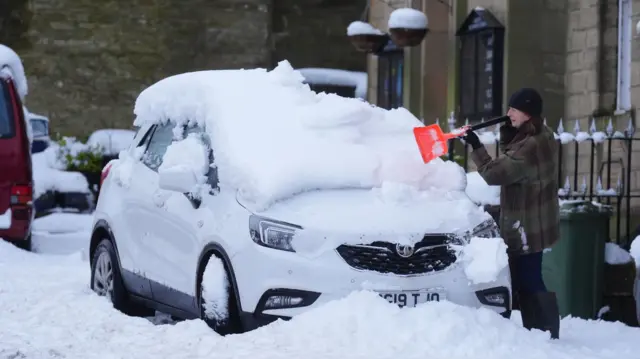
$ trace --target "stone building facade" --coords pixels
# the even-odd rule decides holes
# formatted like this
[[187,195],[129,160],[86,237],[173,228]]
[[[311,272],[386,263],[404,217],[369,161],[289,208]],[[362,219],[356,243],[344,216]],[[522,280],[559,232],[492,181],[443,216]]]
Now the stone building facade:
[[[402,104],[426,123],[433,123],[438,117],[442,125],[452,112],[457,119],[456,125],[462,125],[460,95],[462,85],[468,79],[461,79],[460,57],[461,41],[456,32],[474,9],[481,8],[491,13],[504,27],[504,52],[502,78],[502,106],[497,113],[504,113],[509,96],[513,91],[524,86],[538,88],[543,98],[547,123],[556,129],[561,121],[566,131],[573,132],[577,123],[581,131],[589,131],[590,124],[595,123],[597,131],[605,131],[610,120],[614,129],[623,133],[629,125],[636,126],[636,109],[640,104],[640,34],[636,28],[640,18],[640,0],[548,0],[526,1],[498,0],[388,0],[371,2],[370,23],[386,32],[389,15],[395,8],[410,7],[424,11],[429,19],[430,32],[420,46],[403,50],[405,68]],[[640,142],[630,148],[627,141],[615,141],[610,152],[607,145],[596,145],[593,167],[597,176],[605,177],[606,168],[611,165],[612,188],[619,177],[625,189],[629,188],[632,195],[640,194]],[[568,179],[573,191],[586,179],[590,184],[591,162],[591,143],[586,141],[576,144],[572,142],[563,146],[562,177]],[[377,66],[381,56],[368,55],[369,87],[369,100],[374,103],[379,102],[382,81]],[[630,201],[633,214],[629,228],[633,231],[640,222],[640,201],[634,198]],[[578,154],[577,169],[573,158],[577,150]],[[623,237],[627,226],[622,218]],[[627,179],[626,172],[631,168],[631,176]],[[621,210],[626,211],[626,199]]]
[[366,71],[366,58],[352,49],[344,37],[349,22],[361,18],[366,0],[180,0],[133,0],[126,2],[111,0],[92,1],[82,0],[6,0],[0,9],[7,10],[0,18],[1,34],[12,34],[2,37],[2,42],[16,50],[22,58],[26,69],[30,90],[26,104],[31,111],[49,116],[53,132],[82,137],[99,128],[130,128],[133,118],[133,104],[139,92],[157,80],[178,73],[207,69],[270,68],[283,59],[289,60],[294,67],[321,67]]

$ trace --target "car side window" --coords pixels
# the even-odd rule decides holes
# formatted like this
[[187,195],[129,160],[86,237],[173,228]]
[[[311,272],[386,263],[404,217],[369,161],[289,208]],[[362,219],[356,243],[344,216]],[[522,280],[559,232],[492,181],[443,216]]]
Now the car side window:
[[163,157],[168,147],[171,143],[174,135],[173,130],[175,125],[169,122],[168,123],[157,125],[150,139],[145,152],[142,158],[142,162],[148,167],[154,171],[157,171],[159,167],[162,163]]
[[211,140],[207,133],[199,126],[192,126],[185,129],[185,137],[192,133],[198,134],[202,142],[208,150],[209,158],[209,165],[207,175],[207,182],[211,187],[212,190],[216,190],[219,189],[218,184],[218,176],[217,167],[213,166],[214,162],[214,153],[212,147]]
[[135,146],[136,148],[140,148],[141,147],[145,149],[145,151],[155,130],[156,126],[155,125],[150,127],[142,137]]

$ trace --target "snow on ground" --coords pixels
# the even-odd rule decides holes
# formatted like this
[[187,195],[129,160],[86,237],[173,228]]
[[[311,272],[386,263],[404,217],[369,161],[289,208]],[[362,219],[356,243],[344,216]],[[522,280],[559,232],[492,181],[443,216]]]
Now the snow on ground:
[[[339,358],[385,359],[414,358],[455,359],[485,357],[495,359],[579,358],[584,359],[634,358],[640,350],[640,345],[637,340],[640,330],[617,323],[566,318],[562,320],[560,341],[549,341],[547,333],[523,330],[517,311],[509,321],[491,311],[467,308],[447,302],[422,304],[415,308],[399,308],[370,292],[357,292],[285,322],[280,321],[246,334],[220,337],[200,320],[175,322],[162,313],[153,318],[128,317],[114,310],[104,297],[98,297],[89,288],[89,263],[77,252],[69,251],[65,254],[36,253],[28,253],[0,240],[0,302],[3,322],[0,328],[0,358],[102,358],[188,358],[271,359],[299,357],[324,359]],[[54,214],[50,218],[38,220],[36,227],[49,233],[67,231],[80,233],[86,230],[87,216]],[[59,244],[69,239],[60,234]]]
[[517,317],[509,321],[492,312],[462,307],[447,302],[423,304],[415,308],[397,308],[371,292],[356,292],[345,298],[299,316],[288,322],[279,322],[246,334],[220,337],[199,320],[185,321],[170,325],[155,325],[147,319],[128,317],[114,310],[105,298],[96,296],[89,288],[89,265],[78,255],[49,255],[28,253],[0,241],[0,300],[3,310],[3,322],[0,328],[0,357],[5,358],[193,358],[261,358],[270,359],[303,357],[312,359],[351,358],[375,359],[418,358],[451,359],[485,357],[494,359],[576,358],[584,359],[629,358],[637,356],[640,346],[637,340],[640,330],[617,323],[598,322],[567,318],[562,321],[561,341],[550,341],[545,333],[538,331],[529,332],[522,328]]

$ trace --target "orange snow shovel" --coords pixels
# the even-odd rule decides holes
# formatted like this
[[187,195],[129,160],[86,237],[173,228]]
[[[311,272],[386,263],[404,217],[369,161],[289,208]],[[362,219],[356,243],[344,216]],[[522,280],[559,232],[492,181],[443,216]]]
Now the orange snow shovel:
[[414,128],[413,132],[424,163],[427,163],[438,157],[440,157],[448,152],[448,140],[463,136],[468,131],[474,131],[510,120],[508,116],[501,116],[473,126],[467,126],[457,129],[450,133],[444,133],[438,124],[434,124],[422,127],[418,127]]

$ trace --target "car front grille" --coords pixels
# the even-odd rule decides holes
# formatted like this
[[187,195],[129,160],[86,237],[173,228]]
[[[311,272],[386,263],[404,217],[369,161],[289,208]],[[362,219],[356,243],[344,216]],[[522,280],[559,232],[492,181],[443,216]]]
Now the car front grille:
[[414,246],[414,253],[406,258],[400,255],[396,249],[396,244],[385,242],[375,242],[364,245],[342,245],[337,248],[338,254],[352,267],[361,270],[365,270],[402,275],[411,275],[442,271],[455,262],[457,258],[455,252],[451,246],[452,237],[445,235],[428,235]]

